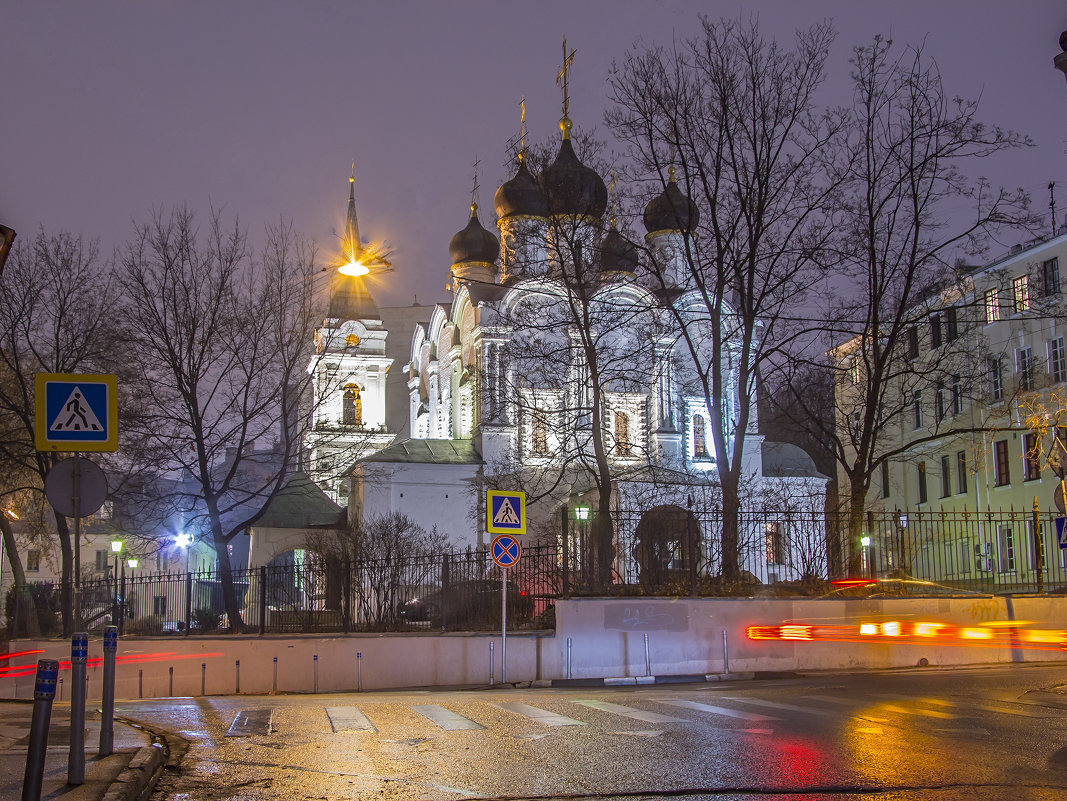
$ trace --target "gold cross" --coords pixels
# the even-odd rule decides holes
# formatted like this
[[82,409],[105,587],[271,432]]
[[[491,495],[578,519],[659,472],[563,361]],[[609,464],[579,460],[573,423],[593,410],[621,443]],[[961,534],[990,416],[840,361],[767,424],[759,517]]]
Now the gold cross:
[[472,211],[476,204],[476,196],[479,185],[478,182],[478,168],[480,164],[480,159],[475,159],[473,166],[472,202]]
[[562,85],[563,91],[563,116],[567,118],[569,111],[568,78],[568,73],[572,65],[576,51],[572,49],[568,55],[566,37],[563,38],[563,64],[556,81],[557,86]]
[[525,149],[526,128],[525,121],[526,112],[525,105],[525,97],[523,96],[520,103],[521,113],[520,142],[520,148],[519,150],[520,154],[524,153]]

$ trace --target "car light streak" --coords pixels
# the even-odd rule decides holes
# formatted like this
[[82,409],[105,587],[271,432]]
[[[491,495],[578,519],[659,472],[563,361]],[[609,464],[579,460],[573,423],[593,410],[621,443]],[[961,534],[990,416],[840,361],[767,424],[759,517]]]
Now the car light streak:
[[849,625],[826,625],[797,622],[788,622],[777,625],[754,625],[746,628],[746,637],[751,640],[850,642],[859,643],[934,644],[955,647],[1005,647],[1055,651],[1067,651],[1067,631],[1025,627],[1033,624],[1029,621],[997,621],[977,626],[956,626],[948,623],[899,621],[867,621]]

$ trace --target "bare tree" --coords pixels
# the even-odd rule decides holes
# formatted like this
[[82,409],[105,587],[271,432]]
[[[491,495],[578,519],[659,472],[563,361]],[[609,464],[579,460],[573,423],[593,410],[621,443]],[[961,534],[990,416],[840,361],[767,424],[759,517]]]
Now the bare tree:
[[262,256],[254,258],[239,226],[227,231],[216,213],[201,234],[190,210],[182,208],[169,215],[158,212],[148,224],[141,225],[121,256],[122,312],[124,343],[137,371],[138,388],[142,394],[144,434],[161,450],[160,465],[172,481],[162,491],[187,518],[200,519],[216,552],[226,611],[231,628],[241,630],[241,613],[228,554],[229,543],[256,521],[297,464],[306,415],[300,414],[309,379],[306,369],[313,344],[315,317],[313,299],[314,249],[298,240],[289,226],[268,227]]
[[[820,255],[830,230],[827,221],[835,188],[820,168],[827,146],[840,134],[840,119],[833,115],[815,116],[813,95],[823,80],[825,60],[834,32],[824,23],[798,33],[793,51],[763,37],[755,24],[703,19],[700,34],[668,49],[654,48],[628,56],[612,73],[609,125],[627,146],[636,176],[646,178],[654,193],[666,193],[674,219],[668,227],[680,232],[679,242],[664,250],[650,249],[651,273],[660,290],[679,298],[669,305],[691,371],[678,377],[685,394],[705,399],[723,505],[721,573],[729,583],[739,579],[739,523],[746,451],[756,430],[756,381],[798,333],[793,325],[807,293],[820,276]],[[674,167],[689,204],[674,184]]]
[[[957,251],[980,254],[990,235],[1005,227],[1028,223],[1028,197],[1020,190],[996,189],[966,174],[979,160],[1030,144],[1027,137],[979,122],[977,101],[954,98],[945,91],[937,65],[918,47],[894,51],[891,42],[878,39],[853,51],[853,93],[846,144],[837,154],[836,170],[844,185],[835,241],[837,262],[846,285],[837,287],[827,316],[836,391],[834,431],[827,431],[845,479],[850,566],[858,567],[866,498],[872,479],[884,462],[929,439],[970,430],[967,424],[935,411],[936,423],[905,443],[896,435],[904,418],[924,400],[921,395],[947,391],[955,398],[973,391],[982,362],[977,344],[964,334],[970,311],[958,303],[966,294],[966,278],[949,263]],[[928,342],[931,352],[919,358],[919,344]]]
[[[110,264],[100,257],[96,246],[68,233],[50,235],[41,230],[33,240],[21,241],[13,248],[0,289],[0,414],[4,435],[0,440],[0,458],[5,464],[4,495],[27,492],[43,494],[43,479],[60,455],[36,450],[34,440],[34,381],[37,372],[60,373],[103,372],[110,363],[110,331],[115,295]],[[72,633],[74,625],[74,591],[75,547],[66,517],[52,510],[61,550],[61,602],[64,633]],[[8,548],[9,562],[17,557],[16,550]]]

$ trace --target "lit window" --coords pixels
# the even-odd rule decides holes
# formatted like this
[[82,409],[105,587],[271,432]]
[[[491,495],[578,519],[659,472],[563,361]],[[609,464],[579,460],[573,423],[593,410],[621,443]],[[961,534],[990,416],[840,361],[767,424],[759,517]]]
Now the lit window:
[[992,323],[1000,320],[999,293],[998,289],[994,288],[986,291],[984,298],[985,317],[986,323]]
[[536,455],[548,455],[547,424],[546,413],[542,410],[538,409],[533,411],[531,423],[532,453]]
[[694,458],[706,458],[708,455],[706,444],[706,437],[704,416],[698,414],[693,416],[693,434]]
[[619,456],[627,456],[631,455],[631,449],[629,429],[629,416],[622,412],[616,412],[614,417],[615,425],[615,431],[616,449]]
[[345,386],[345,390],[343,398],[343,414],[342,421],[344,425],[362,425],[362,401],[359,385],[349,383]]
[[1013,312],[1017,313],[1029,310],[1029,295],[1028,276],[1024,275],[1015,278],[1012,282],[1012,290]]

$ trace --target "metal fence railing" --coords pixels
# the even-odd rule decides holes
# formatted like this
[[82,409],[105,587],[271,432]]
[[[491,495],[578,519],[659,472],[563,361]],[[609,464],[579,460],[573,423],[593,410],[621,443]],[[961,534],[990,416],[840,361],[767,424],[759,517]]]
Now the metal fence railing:
[[[743,514],[737,531],[743,594],[758,585],[775,585],[779,594],[809,592],[825,581],[851,573],[874,578],[910,578],[962,592],[1003,593],[1067,593],[1067,549],[1060,549],[1054,515],[996,511],[958,514],[924,512],[866,514],[861,532],[850,532],[842,520],[820,514],[778,513]],[[245,630],[263,633],[307,632],[492,630],[500,628],[502,574],[485,549],[354,562],[319,558],[305,551],[302,560],[233,572],[233,585]],[[519,563],[506,571],[508,628],[553,628],[555,600],[561,596],[590,594],[711,595],[738,591],[719,582],[722,517],[670,506],[652,514],[613,517],[609,588],[595,580],[597,556],[588,522],[567,521],[554,544],[524,547]],[[82,627],[92,632],[114,623],[126,634],[195,634],[229,630],[222,583],[216,572],[133,573],[81,581],[79,595]],[[57,628],[60,586],[40,583],[29,586],[42,635]],[[9,633],[25,637],[27,597],[8,591],[5,614]]]

